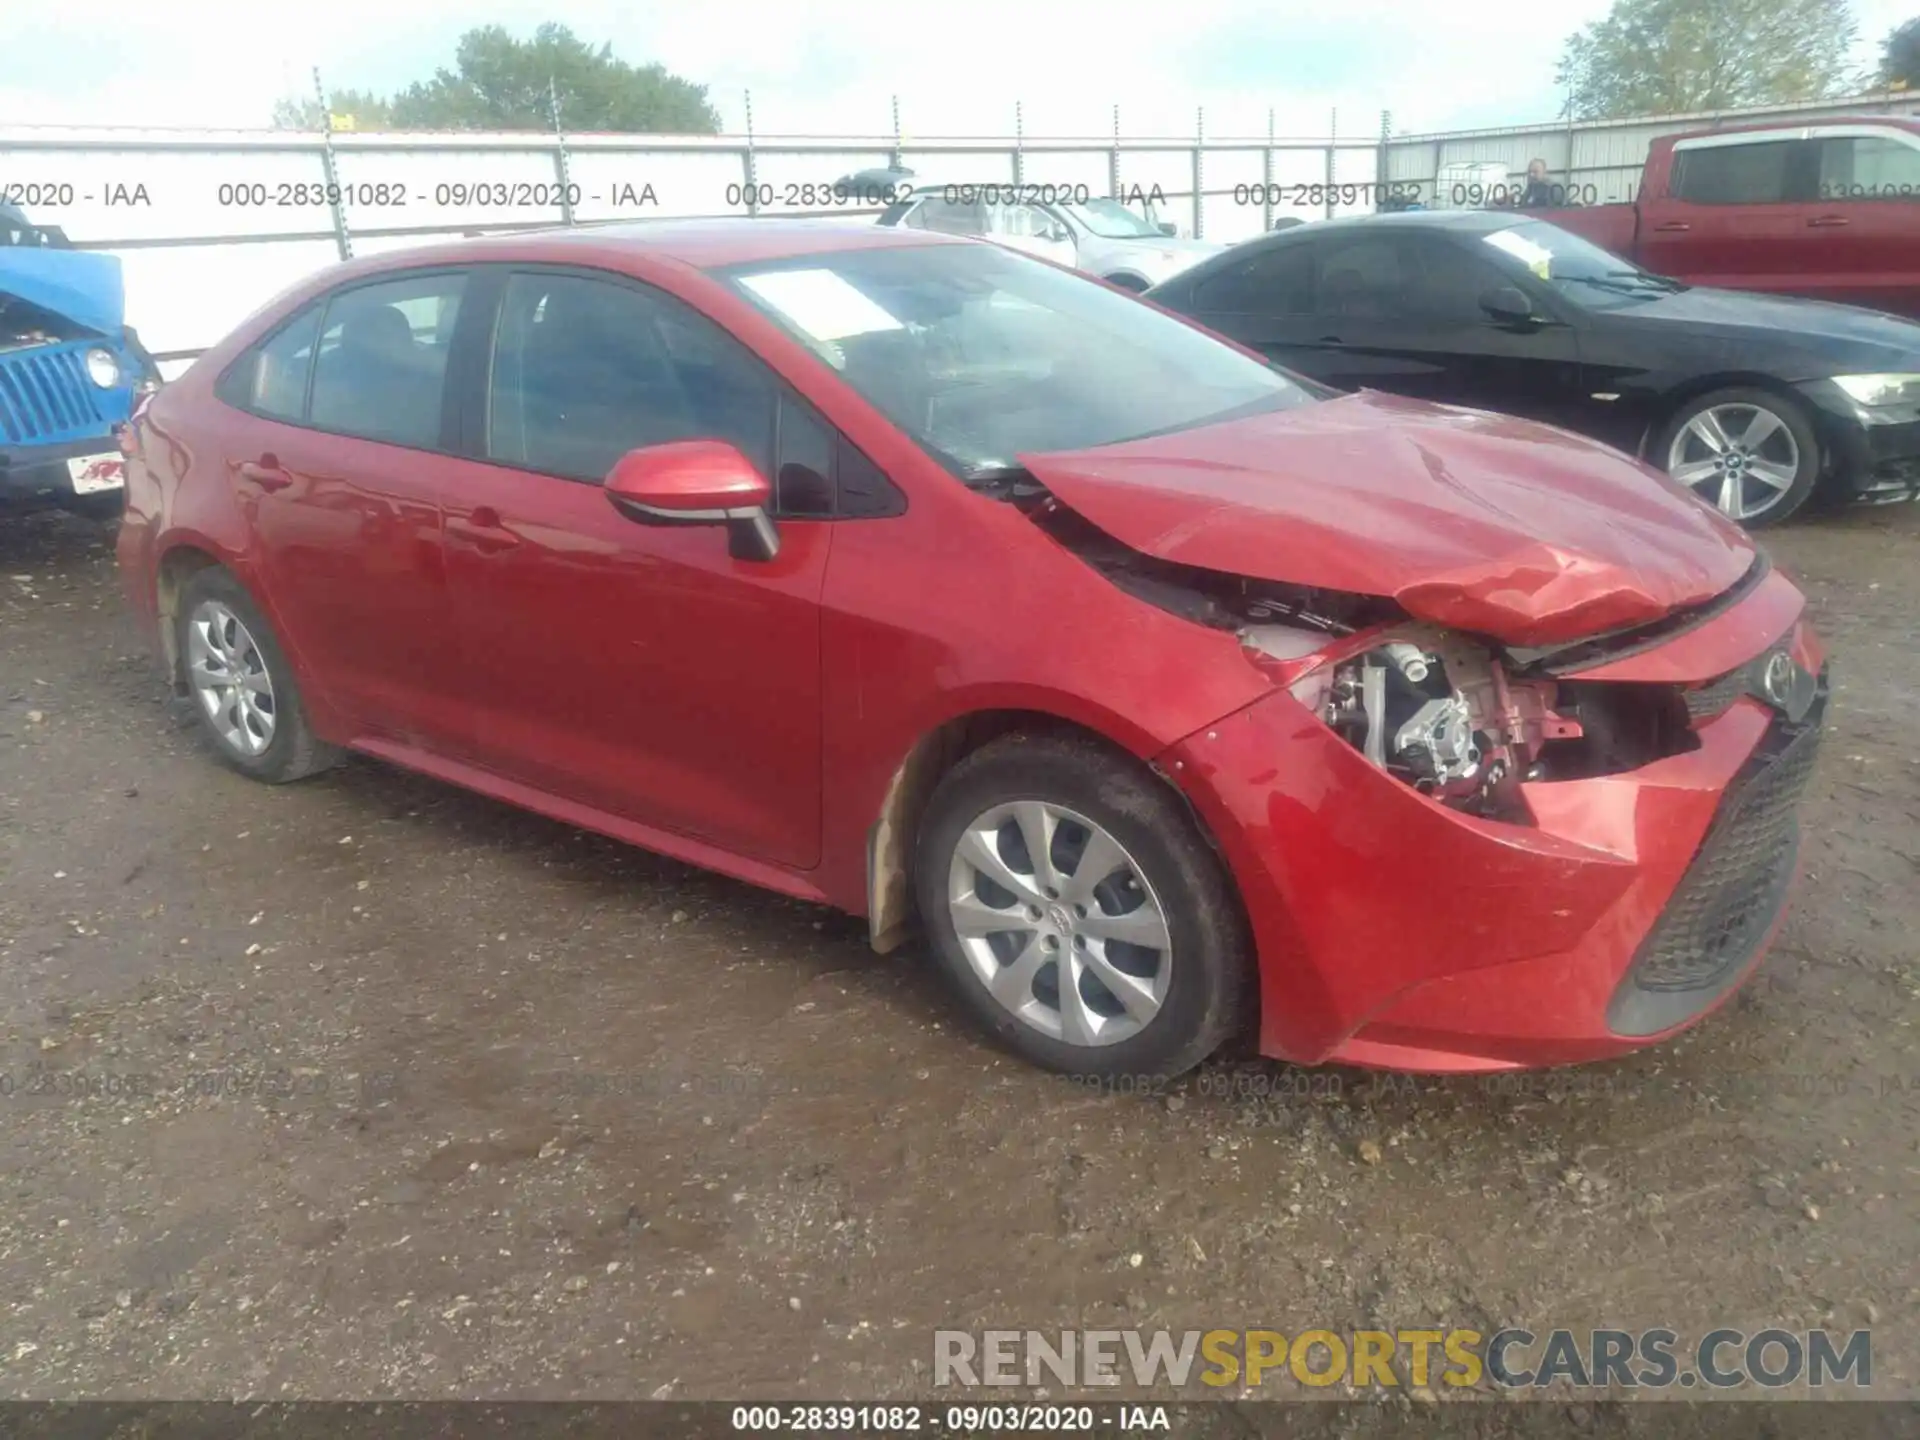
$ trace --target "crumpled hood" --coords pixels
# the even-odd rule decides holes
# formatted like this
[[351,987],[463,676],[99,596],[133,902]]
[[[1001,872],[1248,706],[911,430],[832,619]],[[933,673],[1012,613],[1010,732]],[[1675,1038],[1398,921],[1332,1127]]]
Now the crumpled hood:
[[1128,546],[1164,560],[1247,577],[1393,598],[1414,616],[1516,645],[1557,644],[1643,623],[1720,594],[1749,570],[1755,546],[1738,527],[1649,468],[1597,443],[1528,422],[1363,391],[1334,400],[1096,449],[1019,456],[1019,460],[1059,501]]
[[116,256],[95,252],[28,246],[0,246],[0,300],[13,297],[55,314],[80,327],[117,341],[121,336],[124,318],[124,297],[121,264]]

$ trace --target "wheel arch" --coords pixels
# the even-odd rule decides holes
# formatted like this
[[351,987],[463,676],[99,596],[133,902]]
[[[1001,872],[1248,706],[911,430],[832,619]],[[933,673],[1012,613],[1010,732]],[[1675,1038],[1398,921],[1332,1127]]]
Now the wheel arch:
[[1648,420],[1640,438],[1637,454],[1643,461],[1654,463],[1653,451],[1657,438],[1686,406],[1708,394],[1725,389],[1752,389],[1766,391],[1796,406],[1807,418],[1822,442],[1822,472],[1828,463],[1828,446],[1817,417],[1816,407],[1810,405],[1791,385],[1775,376],[1750,371],[1732,370],[1691,377],[1660,394],[1648,407]]
[[868,834],[866,865],[866,910],[871,948],[884,955],[898,948],[910,935],[915,915],[913,858],[922,819],[939,780],[964,758],[998,739],[1014,734],[1058,736],[1090,742],[1119,760],[1152,772],[1189,814],[1206,845],[1216,853],[1237,896],[1238,888],[1232,869],[1208,824],[1180,787],[1161,775],[1147,757],[1093,725],[1050,711],[1016,707],[980,708],[945,720],[921,735],[893,773]]
[[185,694],[186,687],[178,643],[179,600],[192,579],[204,570],[216,568],[233,570],[213,548],[191,541],[183,541],[170,547],[159,559],[155,569],[155,589],[156,611],[163,664],[168,684],[176,695]]

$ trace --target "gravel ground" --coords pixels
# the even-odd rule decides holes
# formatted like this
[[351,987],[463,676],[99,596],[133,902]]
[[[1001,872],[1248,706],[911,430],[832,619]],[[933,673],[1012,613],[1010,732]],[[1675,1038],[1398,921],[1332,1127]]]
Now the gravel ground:
[[1861,512],[1768,537],[1810,592],[1838,674],[1834,726],[1807,803],[1806,877],[1772,960],[1737,1002],[1681,1041],[1618,1063],[1503,1081],[1398,1079],[1233,1060],[1149,1098],[1087,1094],[988,1049],[962,1024],[917,951],[876,958],[859,924],[364,761],[295,787],[261,788],[214,765],[175,716],[119,596],[108,528],[61,515],[0,518],[0,1368],[8,1397],[895,1397],[927,1391],[935,1328],[1562,1326],[1874,1329],[1874,1394],[1920,1394],[1915,934],[1920,933],[1920,510]]

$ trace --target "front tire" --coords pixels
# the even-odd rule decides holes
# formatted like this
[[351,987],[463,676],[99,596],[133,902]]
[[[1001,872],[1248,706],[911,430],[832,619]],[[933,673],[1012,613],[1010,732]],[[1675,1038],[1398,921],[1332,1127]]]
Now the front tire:
[[189,697],[202,732],[225,765],[265,783],[285,783],[317,773],[337,763],[338,751],[317,739],[308,722],[293,672],[274,634],[244,588],[228,571],[213,566],[196,573],[184,587],[177,612],[176,645]]
[[1716,391],[1691,401],[1662,428],[1651,456],[1673,478],[1745,528],[1757,529],[1784,521],[1800,510],[1812,496],[1823,465],[1819,440],[1803,405],[1768,390],[1740,387]]
[[1144,293],[1149,287],[1146,282],[1138,277],[1127,274],[1118,274],[1104,277],[1109,284],[1135,294]]
[[947,979],[984,1029],[1013,1051],[1045,1068],[1103,1081],[1164,1081],[1196,1066],[1236,1031],[1251,1012],[1253,968],[1239,903],[1226,874],[1179,797],[1139,765],[1088,740],[1014,734],[964,757],[943,779],[932,797],[918,840],[915,884],[921,915]]

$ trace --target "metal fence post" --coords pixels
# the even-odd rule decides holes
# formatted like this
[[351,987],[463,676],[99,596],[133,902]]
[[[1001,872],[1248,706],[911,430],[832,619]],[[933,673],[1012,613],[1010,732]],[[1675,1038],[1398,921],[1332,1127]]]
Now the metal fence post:
[[550,110],[556,138],[555,167],[563,224],[570,227],[576,223],[571,193],[570,162],[562,126],[555,82],[550,76],[549,89]]
[[1336,177],[1337,138],[1338,134],[1337,106],[1330,111],[1330,123],[1325,166],[1326,196],[1324,210],[1325,218],[1333,218],[1335,211],[1334,188]]
[[756,216],[758,212],[757,172],[750,91],[743,91],[746,134],[746,145],[743,155],[743,171],[749,216]]
[[1013,156],[1013,178],[1017,194],[1019,187],[1024,186],[1024,142],[1023,109],[1021,102],[1016,100],[1016,108],[1015,146]]
[[1204,238],[1203,168],[1204,142],[1204,106],[1196,109],[1196,132],[1195,143],[1192,153],[1192,195],[1193,238],[1198,239]]
[[1263,180],[1262,185],[1263,207],[1262,232],[1272,231],[1274,223],[1274,162],[1275,110],[1270,106],[1268,117],[1267,144],[1263,152]]
[[1121,198],[1122,190],[1120,138],[1120,107],[1116,103],[1113,107],[1113,145],[1109,152],[1109,197],[1117,200]]
[[338,255],[342,261],[352,259],[352,248],[345,206],[345,192],[340,185],[332,139],[333,131],[332,116],[317,65],[312,72],[316,97],[320,107],[322,122],[322,163]]
[[901,125],[899,97],[896,93],[892,98],[892,111],[894,146],[889,153],[889,167],[897,171],[903,167],[903,134]]
[[1376,210],[1389,192],[1391,167],[1390,163],[1391,111],[1383,109],[1380,114],[1379,144],[1376,161]]

